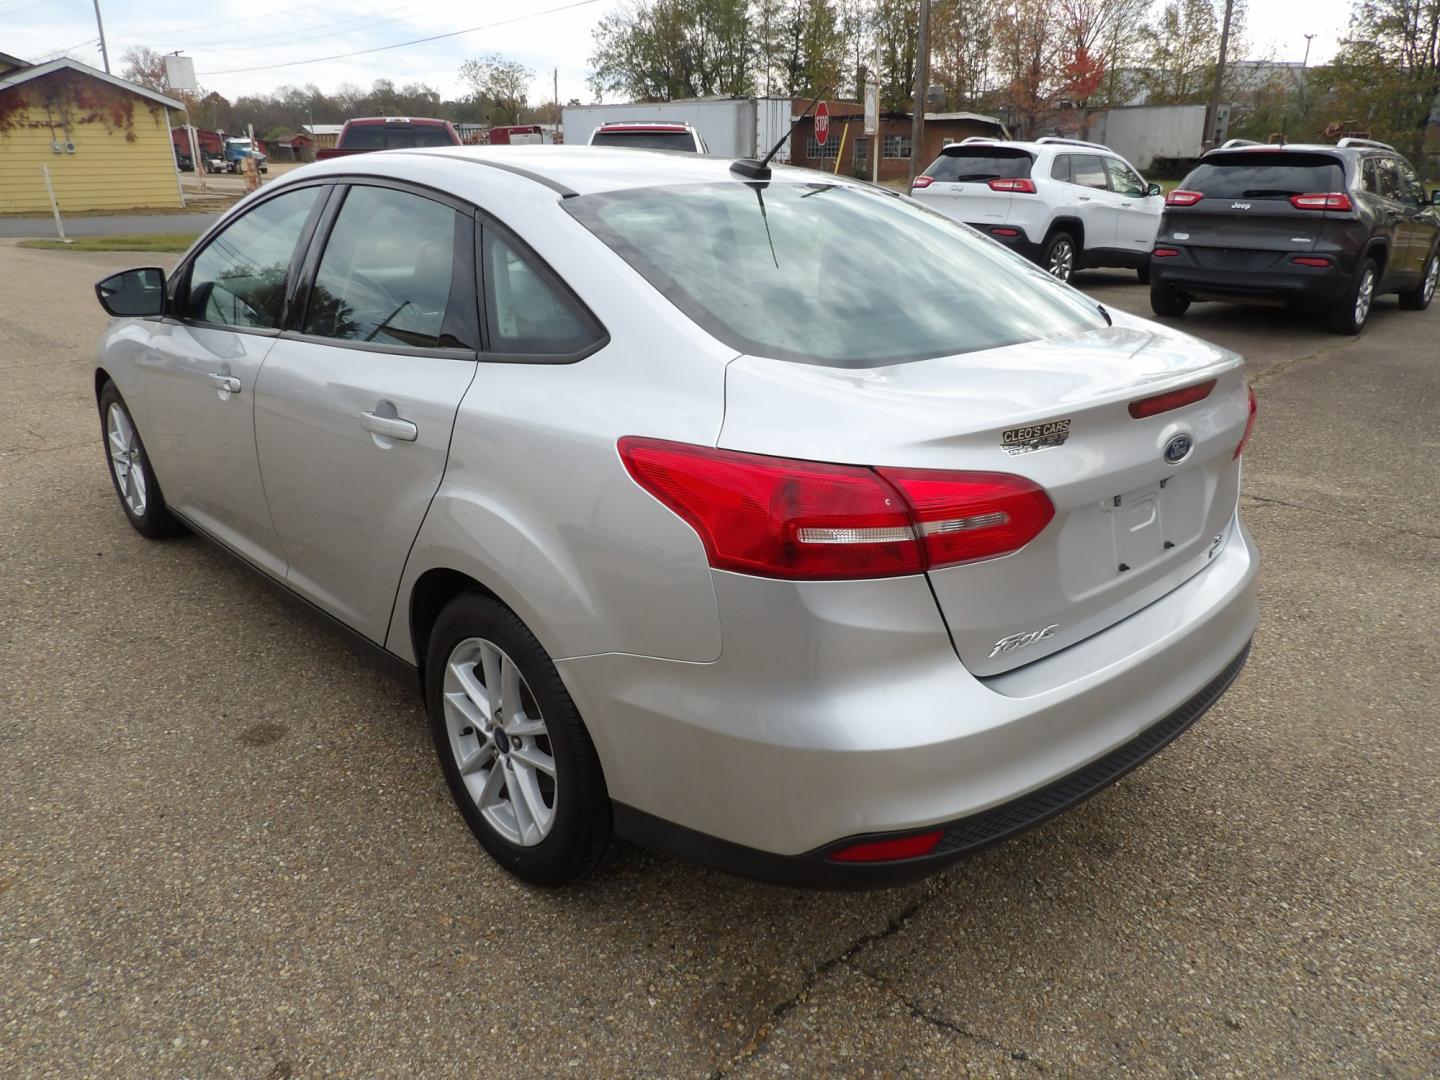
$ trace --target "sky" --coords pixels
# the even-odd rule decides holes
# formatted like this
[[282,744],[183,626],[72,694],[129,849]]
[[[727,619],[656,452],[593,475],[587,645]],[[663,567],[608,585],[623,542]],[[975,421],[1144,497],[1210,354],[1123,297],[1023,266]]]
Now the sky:
[[[560,99],[594,100],[585,82],[594,28],[600,19],[624,5],[626,0],[507,0],[503,3],[454,0],[303,0],[221,0],[188,4],[171,0],[100,0],[113,71],[119,75],[121,53],[131,45],[144,45],[162,52],[180,50],[194,59],[199,83],[232,99],[243,93],[265,93],[281,85],[313,83],[328,91],[347,81],[367,88],[375,78],[389,78],[398,85],[416,81],[437,87],[445,98],[459,96],[464,90],[456,72],[465,59],[495,51],[535,71],[530,101],[550,101],[557,68]],[[102,67],[92,0],[0,0],[0,50],[33,62],[65,53]],[[1315,34],[1309,61],[1322,63],[1332,55],[1347,26],[1351,7],[1347,0],[1308,0],[1300,15],[1293,0],[1249,0],[1248,35],[1252,55],[1299,61],[1304,54],[1306,32]],[[443,39],[341,59],[322,59],[474,27],[479,29]]]

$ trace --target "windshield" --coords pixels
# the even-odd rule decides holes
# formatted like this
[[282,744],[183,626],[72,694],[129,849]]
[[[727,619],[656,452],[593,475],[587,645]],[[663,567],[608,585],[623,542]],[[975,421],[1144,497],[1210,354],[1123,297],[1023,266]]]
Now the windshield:
[[688,131],[664,132],[629,131],[599,131],[593,137],[590,144],[598,146],[683,151],[693,152],[697,149],[693,138]]
[[1205,159],[1182,183],[1182,188],[1216,198],[1285,198],[1297,194],[1345,191],[1344,173],[1340,160],[1330,155],[1292,152],[1239,151],[1231,154]]
[[755,184],[728,182],[625,190],[563,200],[565,208],[701,327],[740,352],[834,366],[868,367],[999,347],[1107,325],[1096,305],[986,237],[910,201],[876,191],[823,182]]
[[1033,161],[1031,155],[1021,149],[998,148],[968,149],[962,152],[949,147],[924,173],[939,182],[986,181],[998,178],[1030,178]]

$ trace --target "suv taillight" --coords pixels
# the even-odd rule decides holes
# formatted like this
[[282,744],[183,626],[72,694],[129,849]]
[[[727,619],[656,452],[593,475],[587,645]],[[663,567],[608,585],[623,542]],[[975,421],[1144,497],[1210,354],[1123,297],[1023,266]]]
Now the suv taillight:
[[645,438],[625,437],[617,444],[622,460],[634,481],[693,527],[704,545],[711,567],[759,576],[796,580],[875,578],[919,573],[923,570],[1015,552],[1039,534],[1055,514],[1044,490],[1022,478],[1006,474],[872,468],[779,458]]
[[1038,192],[1033,180],[1026,178],[997,178],[989,181],[988,186],[995,191],[1034,194]]
[[1351,199],[1344,193],[1330,192],[1332,193],[1314,193],[1298,194],[1290,196],[1289,200],[1295,208],[1303,210],[1342,211],[1350,211],[1352,207]]
[[1252,435],[1256,420],[1258,408],[1256,396],[1252,387],[1247,386],[1248,402],[1248,413],[1246,425],[1241,439],[1234,452],[1232,460],[1239,459],[1244,451]]
[[924,188],[930,186],[934,181],[933,177],[926,175],[916,176],[912,188]]
[[1177,189],[1170,192],[1165,199],[1165,206],[1191,206],[1196,204],[1205,197],[1203,193],[1181,189]]

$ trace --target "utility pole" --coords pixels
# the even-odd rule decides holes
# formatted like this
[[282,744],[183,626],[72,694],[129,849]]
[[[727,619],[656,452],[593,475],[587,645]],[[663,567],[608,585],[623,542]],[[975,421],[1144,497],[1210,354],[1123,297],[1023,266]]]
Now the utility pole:
[[1226,0],[1224,15],[1214,82],[1211,97],[1206,111],[1204,137],[1202,141],[1208,146],[1213,146],[1216,142],[1217,114],[1225,71],[1234,4],[1234,0]]
[[108,57],[108,51],[100,8],[99,0],[93,0],[93,4],[95,13],[105,71],[108,75],[111,73],[110,65]]
[[1300,94],[1300,100],[1302,115],[1302,121],[1305,114],[1306,106],[1308,83],[1307,71],[1308,67],[1308,58],[1313,38],[1318,35],[1314,33],[1308,33],[1303,35],[1306,41],[1304,56],[1302,63]]
[[917,172],[917,163],[921,149],[924,127],[924,112],[928,86],[928,44],[930,5],[929,0],[920,0],[915,66],[915,77],[910,156],[908,174],[909,187],[913,187]]
[[553,79],[554,99],[556,112],[555,115],[555,121],[557,125],[560,123],[561,113],[560,102],[558,90],[558,67],[553,70]]

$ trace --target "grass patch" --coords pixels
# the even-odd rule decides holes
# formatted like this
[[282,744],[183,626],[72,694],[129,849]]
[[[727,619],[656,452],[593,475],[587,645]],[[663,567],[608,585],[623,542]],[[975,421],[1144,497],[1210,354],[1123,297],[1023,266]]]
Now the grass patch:
[[118,236],[76,238],[70,243],[64,243],[57,239],[21,240],[17,246],[24,248],[78,252],[106,252],[110,251],[179,253],[187,250],[199,234],[187,233],[170,234],[159,233]]

